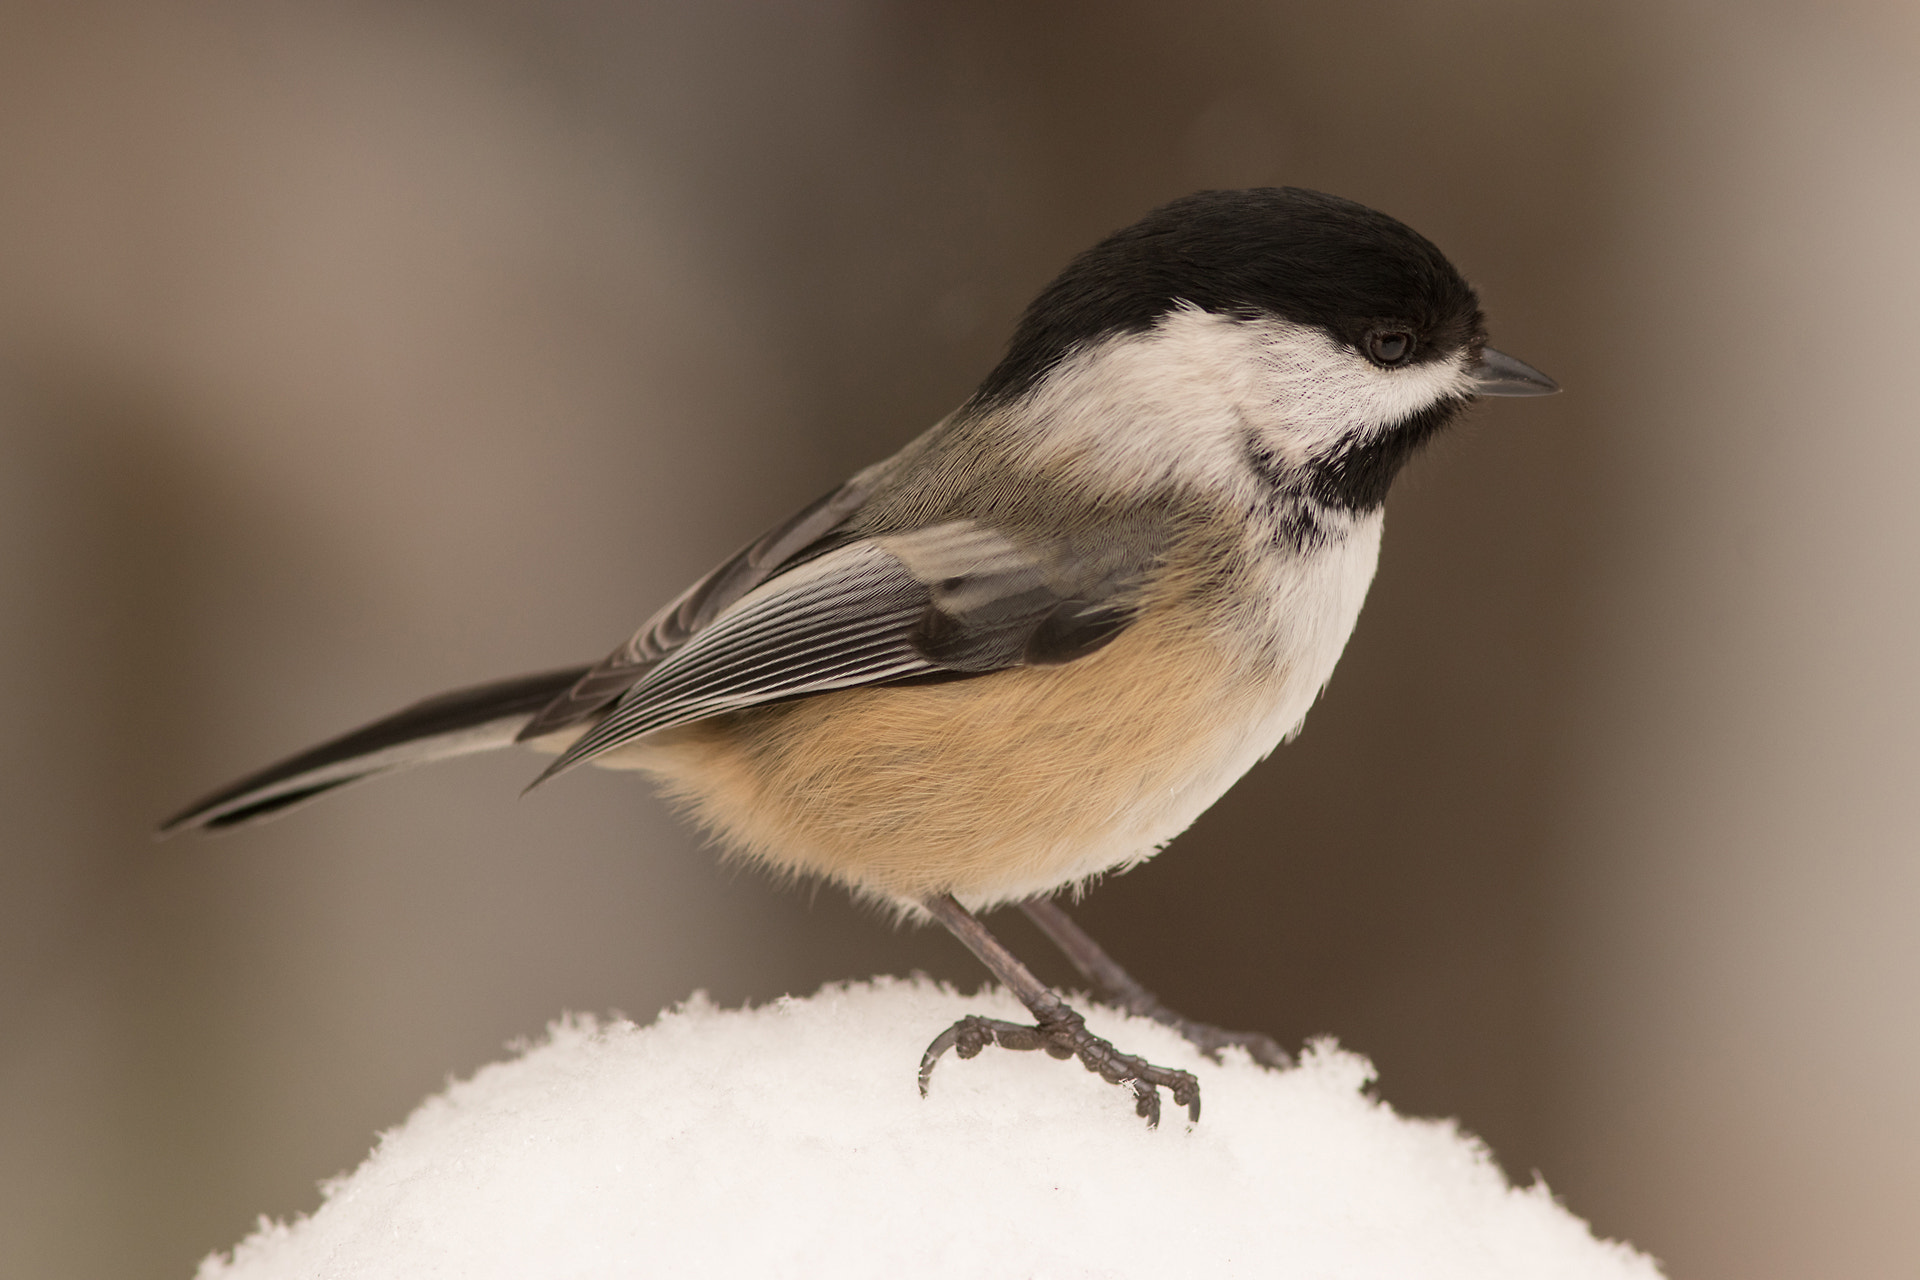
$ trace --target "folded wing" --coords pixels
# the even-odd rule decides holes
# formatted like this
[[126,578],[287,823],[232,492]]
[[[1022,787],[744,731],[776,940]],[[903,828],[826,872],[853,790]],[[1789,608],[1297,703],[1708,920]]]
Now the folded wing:
[[774,575],[836,545],[834,532],[865,499],[869,487],[861,476],[814,501],[709,572],[651,617],[627,643],[593,666],[520,729],[518,741],[526,741],[592,718],[633,686],[646,672],[748,592]]
[[1132,617],[1150,556],[1102,557],[1096,573],[1064,543],[1024,543],[970,521],[956,521],[906,533],[858,540],[806,560],[748,592],[642,673],[599,723],[553,763],[540,780],[655,731],[725,712],[825,691],[923,678],[979,675],[1016,666],[1069,661],[1110,642]]

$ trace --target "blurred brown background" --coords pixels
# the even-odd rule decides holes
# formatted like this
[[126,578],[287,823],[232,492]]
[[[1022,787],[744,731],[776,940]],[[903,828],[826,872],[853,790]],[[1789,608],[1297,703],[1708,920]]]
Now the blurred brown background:
[[[944,936],[894,933],[832,891],[788,893],[715,863],[631,777],[589,774],[517,799],[533,761],[487,758],[408,776],[226,840],[150,845],[150,822],[233,774],[441,687],[599,656],[681,584],[757,530],[944,414],[992,363],[1020,306],[1072,253],[1163,199],[1200,187],[1292,182],[1360,198],[1426,231],[1481,287],[1497,343],[1563,380],[1559,399],[1484,406],[1401,482],[1378,584],[1347,657],[1303,738],[1254,773],[1165,856],[1096,892],[1082,919],[1178,1007],[1295,1039],[1328,1032],[1377,1060],[1381,1094],[1404,1111],[1460,1116],[1521,1180],[1537,1169],[1576,1211],[1702,1280],[1920,1273],[1920,941],[1917,429],[1911,370],[1920,336],[1920,10],[1907,3],[741,3],[131,3],[0,3],[0,1219],[0,1275],[178,1277],[264,1214],[296,1214],[421,1097],[569,1009],[651,1012],[699,987],[730,1003],[916,966],[972,987],[979,973]],[[1031,934],[1003,915],[1009,938],[1062,980]],[[932,1029],[902,1028],[902,1071]]]

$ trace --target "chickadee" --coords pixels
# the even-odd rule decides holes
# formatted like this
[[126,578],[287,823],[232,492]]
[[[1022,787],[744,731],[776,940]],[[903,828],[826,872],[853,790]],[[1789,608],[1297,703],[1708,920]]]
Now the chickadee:
[[1050,896],[1150,858],[1299,726],[1350,636],[1376,565],[1385,495],[1403,462],[1476,396],[1549,394],[1555,382],[1488,346],[1475,293],[1434,245],[1398,221],[1350,201],[1297,188],[1199,192],[1161,207],[1077,257],[1026,311],[1003,358],[967,402],[928,432],[778,525],[682,593],[602,662],[464,689],[427,700],[226,787],[168,820],[161,832],[249,823],[368,777],[437,759],[519,744],[557,755],[536,783],[583,763],[644,771],[731,848],[784,874],[816,876],[945,926],[1026,1004],[1034,1025],[968,1016],[936,1038],[921,1061],[921,1091],[947,1048],[970,1058],[990,1044],[1069,1057],[1133,1093],[1138,1114],[1157,1124],[1162,1086],[1198,1120],[1198,1080],[1114,1049],[980,924],[975,911],[1019,903],[1106,999],[1177,1027],[1211,1056],[1236,1043],[1270,1064],[1286,1060],[1269,1038],[1196,1024],[1168,1010],[1079,930]]

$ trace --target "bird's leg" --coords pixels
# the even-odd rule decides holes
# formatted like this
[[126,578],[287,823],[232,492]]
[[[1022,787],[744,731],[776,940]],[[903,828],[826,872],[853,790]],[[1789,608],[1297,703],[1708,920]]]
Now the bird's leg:
[[969,1015],[934,1039],[924,1055],[919,1074],[919,1089],[924,1097],[936,1062],[950,1048],[961,1058],[972,1058],[988,1045],[1019,1050],[1041,1049],[1059,1060],[1077,1056],[1086,1068],[1109,1082],[1132,1089],[1138,1114],[1157,1127],[1160,1115],[1159,1087],[1165,1086],[1196,1122],[1200,1112],[1199,1081],[1189,1072],[1154,1066],[1141,1058],[1121,1052],[1086,1028],[1084,1019],[1030,971],[968,911],[949,894],[926,900],[923,906],[1013,992],[1037,1019],[1033,1026]]
[[1050,898],[1034,898],[1021,903],[1021,909],[1059,948],[1103,1000],[1135,1015],[1147,1017],[1174,1028],[1216,1062],[1227,1045],[1243,1047],[1255,1061],[1273,1068],[1289,1066],[1291,1058],[1272,1038],[1257,1032],[1238,1032],[1191,1020],[1174,1011],[1123,969]]

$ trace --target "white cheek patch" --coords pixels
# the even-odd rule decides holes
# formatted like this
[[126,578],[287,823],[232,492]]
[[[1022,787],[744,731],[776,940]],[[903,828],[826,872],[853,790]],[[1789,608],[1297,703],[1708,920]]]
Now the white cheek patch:
[[1228,481],[1243,470],[1241,403],[1257,389],[1260,371],[1257,339],[1232,319],[1185,308],[1163,319],[1153,331],[1115,336],[1069,354],[1012,411],[1011,420],[1021,428],[1030,460],[1043,467],[1062,467],[1122,492],[1137,492],[1175,480],[1208,477]]
[[1472,388],[1463,351],[1443,359],[1397,368],[1382,368],[1318,329],[1280,321],[1262,321],[1248,325],[1260,331],[1262,372],[1259,389],[1244,407],[1249,422],[1260,430],[1264,440],[1292,462],[1302,463],[1347,444],[1377,436],[1445,400],[1470,396]]
[[1383,369],[1316,328],[1278,320],[1248,320],[1218,315],[1190,306],[1171,311],[1149,332],[1117,336],[1072,354],[1044,378],[1011,416],[1028,428],[1028,455],[1035,463],[1065,465],[1126,490],[1182,478],[1227,481],[1245,476],[1246,435],[1250,427],[1278,460],[1298,467],[1341,446],[1374,437],[1443,400],[1472,394],[1464,353],[1399,369]]

